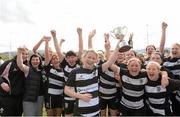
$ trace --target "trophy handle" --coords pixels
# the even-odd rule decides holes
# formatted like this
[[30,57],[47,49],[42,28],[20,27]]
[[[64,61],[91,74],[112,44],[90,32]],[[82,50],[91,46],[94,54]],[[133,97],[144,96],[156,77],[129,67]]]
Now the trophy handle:
[[125,26],[124,25],[121,29],[123,30],[121,30],[124,35],[126,35],[128,28]]

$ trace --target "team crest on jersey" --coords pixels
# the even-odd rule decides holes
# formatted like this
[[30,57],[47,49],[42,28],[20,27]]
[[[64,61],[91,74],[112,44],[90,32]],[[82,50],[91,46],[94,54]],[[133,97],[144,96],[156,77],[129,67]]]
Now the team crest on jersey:
[[81,92],[83,90],[79,89],[78,88],[77,92]]
[[17,71],[16,67],[15,69],[14,67],[13,71]]

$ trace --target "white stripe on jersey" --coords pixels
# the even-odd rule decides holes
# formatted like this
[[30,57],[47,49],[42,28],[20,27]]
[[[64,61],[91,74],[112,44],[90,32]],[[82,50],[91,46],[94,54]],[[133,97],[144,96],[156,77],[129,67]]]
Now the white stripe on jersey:
[[76,81],[81,80],[86,80],[91,79],[97,76],[98,76],[98,71],[96,70],[94,71],[90,74],[85,73],[87,74],[80,73],[79,75],[77,72],[76,77]]
[[78,103],[78,107],[90,107],[95,106],[99,104],[99,97],[95,97],[97,98],[93,98],[89,100],[91,101],[87,102],[86,102],[80,99],[78,100],[79,102]]
[[121,87],[119,82],[118,80],[118,84],[116,81],[116,86],[117,88]]
[[76,98],[68,97],[64,97],[65,101],[66,100],[74,101],[75,99]]
[[98,114],[99,112],[100,114],[100,111],[96,111],[98,112],[94,112],[89,114],[81,114],[81,116],[88,117],[92,117]]
[[117,88],[109,89],[104,88],[100,86],[99,91],[100,92],[102,92],[104,94],[113,94],[117,92]]
[[148,98],[149,102],[153,104],[164,104],[165,102],[165,98],[155,99],[157,98]]
[[63,88],[62,90],[50,88],[48,88],[48,94],[58,95],[63,94]]
[[179,58],[176,62],[172,62],[168,61],[163,63],[163,66],[169,67],[173,66],[180,65],[180,60]]
[[128,84],[139,85],[143,85],[147,83],[147,78],[146,77],[142,78],[135,79],[131,78],[127,77],[129,76],[123,75],[122,77],[122,81],[128,83]]
[[123,93],[129,96],[138,97],[142,96],[144,94],[144,90],[140,91],[137,91],[129,90],[123,87],[122,89]]
[[177,96],[179,96],[180,98],[180,91],[177,90],[176,93],[177,91]]
[[165,110],[160,109],[156,109],[152,107],[149,105],[150,109],[155,113],[162,115],[165,115]]
[[117,97],[115,96],[109,97],[105,97],[101,96],[101,98],[109,100],[107,99],[110,99]]
[[89,92],[98,91],[98,83],[94,83],[94,84],[82,87],[76,87],[78,93],[85,93]]
[[68,78],[69,77],[64,76],[65,82],[67,82]]
[[107,69],[104,73],[109,76],[114,77],[114,72],[108,70]]
[[80,66],[79,65],[75,65],[77,66],[73,68],[70,68],[67,64],[64,69],[65,71],[69,73],[76,68]]
[[127,100],[122,96],[121,103],[122,104],[127,107],[133,109],[139,109],[143,107],[144,105],[143,99],[142,99],[139,101],[134,102]]
[[176,75],[180,76],[180,69],[176,69],[178,70],[171,70],[171,72],[175,75]]
[[49,78],[49,83],[52,84],[59,86],[64,86],[64,82],[60,81],[55,79]]
[[114,86],[117,85],[115,83],[117,82],[113,81],[115,82],[111,82],[101,77],[100,76],[100,81],[104,84],[106,84]]
[[180,97],[177,95],[175,97],[180,103]]
[[55,69],[50,69],[50,73],[56,75],[57,76],[64,77],[64,72],[59,72]]
[[145,88],[146,92],[151,93],[159,93],[166,92],[166,88],[164,88],[160,85],[156,86],[157,87],[149,86],[146,85]]

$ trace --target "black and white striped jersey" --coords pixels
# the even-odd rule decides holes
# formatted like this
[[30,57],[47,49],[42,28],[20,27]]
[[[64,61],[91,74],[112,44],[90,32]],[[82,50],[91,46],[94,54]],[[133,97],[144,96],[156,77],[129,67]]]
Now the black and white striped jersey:
[[100,74],[99,89],[99,93],[101,98],[106,99],[111,99],[116,97],[117,90],[116,83],[116,79],[114,77],[114,72],[111,70],[109,69],[104,72],[105,73]]
[[164,67],[170,70],[173,74],[175,78],[175,79],[179,79],[180,81],[180,57],[178,58],[171,58],[173,59],[170,58],[165,62],[163,64]]
[[[66,61],[65,58],[61,63],[61,67],[62,67],[64,72],[65,82],[68,80],[69,75],[71,72],[73,70],[79,67],[80,67],[80,60],[78,60],[74,66],[70,66]],[[75,99],[66,95],[64,95],[64,99],[70,101],[72,100],[73,102]]]
[[[165,61],[167,62],[164,62],[163,66],[170,70],[170,72],[172,72],[174,76],[174,78],[180,80],[180,57],[176,58],[170,58]],[[180,91],[177,91],[176,99],[180,102]]]
[[61,66],[63,69],[65,77],[65,80],[66,82],[71,71],[75,69],[76,68],[80,67],[80,60],[78,60],[74,66],[69,65],[66,61],[64,58],[62,62],[61,61]]
[[132,76],[129,72],[129,71],[124,69],[120,69],[120,73],[122,85],[122,97],[120,103],[126,107],[132,109],[139,109],[143,107],[144,107],[144,92],[145,84],[146,84],[148,80],[147,77],[147,73],[145,72],[141,72],[136,76]]
[[156,81],[154,81],[148,80],[148,82],[145,86],[146,101],[150,110],[153,112],[151,115],[169,115],[171,114],[170,105],[169,101],[171,93],[176,90],[179,90],[180,88],[180,80],[169,79],[169,86],[168,86],[165,88],[161,86],[161,75],[159,75],[159,79]]
[[91,93],[93,97],[92,98],[89,102],[86,102],[80,99],[76,99],[75,107],[74,110],[76,111],[77,115],[86,116],[93,116],[97,115],[100,111],[99,104],[99,83],[99,72],[102,71],[102,67],[100,65],[98,68],[96,67],[93,69],[92,70],[83,68],[81,67],[76,69],[72,71],[67,82],[66,83],[67,86],[74,87],[76,92],[79,93]]
[[44,67],[46,68],[45,69],[48,80],[48,86],[47,93],[53,95],[62,95],[63,93],[65,82],[63,69],[59,68],[61,69],[55,69],[53,66],[49,65]]

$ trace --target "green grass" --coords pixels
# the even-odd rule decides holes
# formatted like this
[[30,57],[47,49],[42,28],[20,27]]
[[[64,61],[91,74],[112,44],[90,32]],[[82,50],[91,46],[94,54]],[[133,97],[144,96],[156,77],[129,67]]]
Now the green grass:
[[45,107],[43,107],[43,117],[46,116],[47,116],[47,112]]

